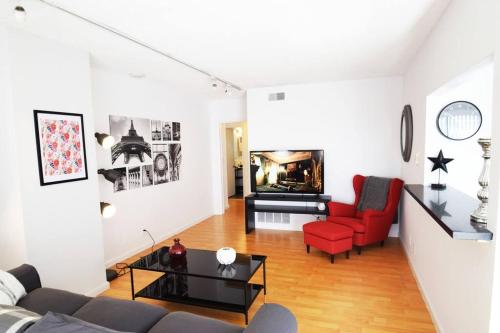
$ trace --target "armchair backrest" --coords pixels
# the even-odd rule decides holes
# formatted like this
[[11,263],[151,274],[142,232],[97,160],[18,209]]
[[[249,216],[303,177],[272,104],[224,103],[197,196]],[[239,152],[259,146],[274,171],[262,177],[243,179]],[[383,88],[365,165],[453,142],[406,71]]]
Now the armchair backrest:
[[[383,211],[387,214],[392,216],[396,213],[399,203],[401,191],[404,183],[401,179],[395,178],[391,180],[388,193],[386,205]],[[355,175],[353,178],[353,186],[355,194],[355,200],[354,205],[357,209],[358,204],[360,200],[364,182],[367,177],[360,175]],[[363,212],[357,210],[356,214],[359,218],[363,216]]]

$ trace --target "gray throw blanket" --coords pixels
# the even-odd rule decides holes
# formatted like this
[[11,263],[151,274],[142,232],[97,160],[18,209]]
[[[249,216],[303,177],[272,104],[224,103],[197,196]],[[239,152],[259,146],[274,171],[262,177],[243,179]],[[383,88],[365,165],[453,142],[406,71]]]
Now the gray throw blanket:
[[358,211],[364,211],[368,209],[379,210],[379,211],[384,210],[387,201],[387,197],[389,189],[390,183],[392,179],[379,177],[369,176],[365,180],[362,191],[360,200],[357,207]]

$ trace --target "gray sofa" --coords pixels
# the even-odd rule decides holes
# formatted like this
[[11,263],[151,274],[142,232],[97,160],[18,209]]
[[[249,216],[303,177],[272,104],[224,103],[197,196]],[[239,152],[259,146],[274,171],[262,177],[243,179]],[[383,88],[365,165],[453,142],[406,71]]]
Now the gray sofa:
[[115,299],[108,297],[100,297],[92,298],[62,290],[42,287],[39,275],[34,267],[26,264],[9,271],[22,283],[28,295],[19,300],[17,305],[44,316],[49,311],[69,315],[84,321],[118,331],[145,333],[246,333],[297,333],[297,323],[293,314],[283,306],[276,304],[265,304],[260,308],[246,328],[241,327],[218,320],[179,311],[170,313],[164,308],[140,302]]

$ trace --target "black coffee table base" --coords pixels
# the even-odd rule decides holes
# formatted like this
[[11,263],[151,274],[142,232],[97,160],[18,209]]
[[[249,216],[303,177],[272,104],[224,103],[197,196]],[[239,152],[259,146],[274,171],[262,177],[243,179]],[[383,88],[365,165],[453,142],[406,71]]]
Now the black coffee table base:
[[[156,269],[139,268],[135,265],[130,265],[132,299],[139,297],[211,308],[245,314],[245,324],[248,324],[248,313],[249,309],[259,294],[262,290],[266,295],[266,277],[265,256],[252,256],[252,259],[261,261],[263,276],[263,284],[254,284],[247,281],[236,280],[226,277],[221,276],[217,277],[197,276],[184,272],[167,272],[139,291],[135,293],[134,282],[134,269],[153,271],[158,272]],[[252,275],[258,270],[255,270]]]

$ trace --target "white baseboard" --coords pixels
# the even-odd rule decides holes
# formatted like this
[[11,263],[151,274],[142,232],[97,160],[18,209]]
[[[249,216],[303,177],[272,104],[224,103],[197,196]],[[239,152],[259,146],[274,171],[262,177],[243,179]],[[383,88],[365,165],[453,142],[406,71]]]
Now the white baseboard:
[[85,295],[90,297],[94,297],[100,294],[106,290],[110,288],[110,286],[109,282],[105,282],[103,283],[97,287],[85,293]]
[[424,289],[420,282],[420,278],[413,264],[412,259],[409,255],[409,253],[406,245],[403,241],[403,237],[401,237],[401,243],[405,254],[418,288],[422,296],[431,317],[431,319],[438,333],[443,331],[435,315],[434,310],[430,301],[426,294]]
[[[125,252],[120,255],[110,259],[105,262],[105,266],[108,267],[114,266],[115,264],[123,261],[151,247],[151,243],[146,243]],[[172,231],[167,234],[161,236],[157,239],[157,243],[159,243],[195,225],[200,223],[213,216],[214,215],[209,215],[196,221],[176,229]]]

